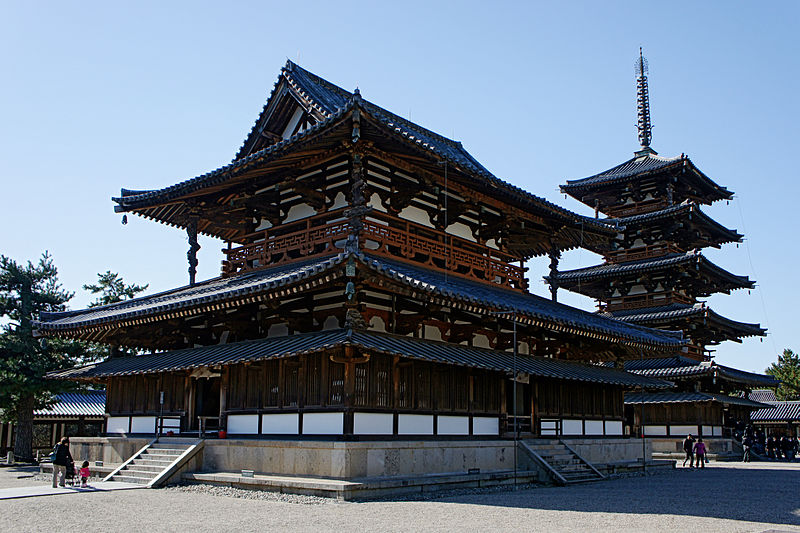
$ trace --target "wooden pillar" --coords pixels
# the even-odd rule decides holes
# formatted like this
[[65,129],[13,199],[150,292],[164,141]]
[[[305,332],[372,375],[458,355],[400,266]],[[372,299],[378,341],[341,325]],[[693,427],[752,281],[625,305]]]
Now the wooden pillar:
[[[220,396],[219,405],[220,403],[219,424],[220,429],[227,429],[227,396],[228,398],[230,367],[228,366],[223,366],[221,371]],[[247,394],[247,374],[245,374],[245,394]]]

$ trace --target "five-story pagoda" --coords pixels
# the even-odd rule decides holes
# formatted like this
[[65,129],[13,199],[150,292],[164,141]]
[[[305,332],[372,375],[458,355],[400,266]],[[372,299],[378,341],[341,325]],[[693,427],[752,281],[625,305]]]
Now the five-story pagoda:
[[[605,263],[589,267],[552,273],[546,279],[554,292],[561,287],[598,300],[599,314],[628,323],[683,332],[690,343],[677,357],[630,362],[626,369],[675,380],[684,392],[732,392],[744,388],[774,384],[770,377],[738,371],[716,372],[721,366],[711,362],[708,347],[729,340],[741,342],[741,338],[766,335],[761,325],[734,321],[713,311],[702,299],[714,294],[754,288],[754,282],[747,277],[733,274],[712,262],[702,253],[702,249],[742,241],[742,235],[721,225],[704,213],[701,206],[733,198],[733,193],[706,176],[687,156],[661,157],[651,147],[651,129],[646,59],[640,54],[637,63],[638,136],[641,146],[632,159],[605,171],[586,178],[568,181],[560,190],[594,209],[596,218],[602,213],[608,216],[601,220],[618,228],[616,243],[608,250],[586,247],[604,256]],[[650,423],[669,425],[678,421],[682,431],[704,425],[722,425],[721,407],[716,413],[704,413],[699,403],[710,402],[729,406],[738,400],[705,395],[665,393],[660,396],[646,396],[652,401]],[[673,417],[664,405],[672,400],[676,403],[696,403],[695,411]],[[641,396],[626,395],[626,403],[643,400]],[[742,411],[735,416],[746,417],[748,412]],[[725,379],[735,372],[737,379]]]

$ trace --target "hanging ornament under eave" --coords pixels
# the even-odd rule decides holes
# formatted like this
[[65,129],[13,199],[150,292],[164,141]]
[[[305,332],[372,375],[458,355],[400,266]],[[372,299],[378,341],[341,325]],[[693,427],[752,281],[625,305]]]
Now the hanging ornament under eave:
[[123,215],[123,216],[121,221],[122,225],[127,225],[128,221],[127,214]]

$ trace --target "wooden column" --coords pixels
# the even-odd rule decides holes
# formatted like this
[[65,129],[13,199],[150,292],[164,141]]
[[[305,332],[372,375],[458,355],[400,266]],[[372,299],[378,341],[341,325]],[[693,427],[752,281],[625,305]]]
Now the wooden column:
[[[227,400],[229,385],[229,377],[230,373],[229,371],[230,367],[226,366],[223,366],[221,372],[220,393],[220,409],[219,418],[220,416],[219,425],[220,429],[227,429]],[[245,394],[247,394],[247,388],[248,376],[245,372]]]

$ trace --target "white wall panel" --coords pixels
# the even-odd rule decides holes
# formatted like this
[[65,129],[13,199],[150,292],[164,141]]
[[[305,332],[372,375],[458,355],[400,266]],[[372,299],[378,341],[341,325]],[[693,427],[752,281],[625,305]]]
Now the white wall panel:
[[698,425],[670,425],[670,436],[679,436],[684,437],[688,434],[691,434],[696,437],[698,434]]
[[499,435],[499,418],[495,417],[473,417],[473,435],[492,435],[496,436]]
[[299,415],[295,413],[290,414],[266,414],[262,415],[262,434],[299,434]]
[[585,435],[604,435],[604,425],[602,420],[585,420]]
[[155,424],[156,420],[155,417],[132,417],[131,429],[131,433],[146,433],[155,434]]
[[258,421],[259,415],[253,414],[247,415],[229,415],[227,419],[227,432],[231,434],[258,434]]
[[344,414],[340,412],[338,413],[304,413],[303,418],[303,435],[310,435],[317,434],[324,435],[339,435],[343,434],[343,424]]
[[562,435],[583,435],[583,424],[582,420],[564,419],[562,422]]
[[437,435],[469,435],[469,417],[463,416],[438,416],[437,421]]
[[107,433],[128,433],[129,423],[129,417],[109,417],[107,420]]
[[605,421],[605,435],[623,435],[623,425],[622,421]]
[[400,414],[398,418],[398,434],[413,435],[433,435],[433,415],[422,415]]
[[644,431],[645,435],[659,436],[663,436],[667,435],[667,427],[659,425],[644,425]]
[[354,434],[363,435],[389,435],[393,434],[393,415],[384,413],[362,413],[356,412],[354,415]]

